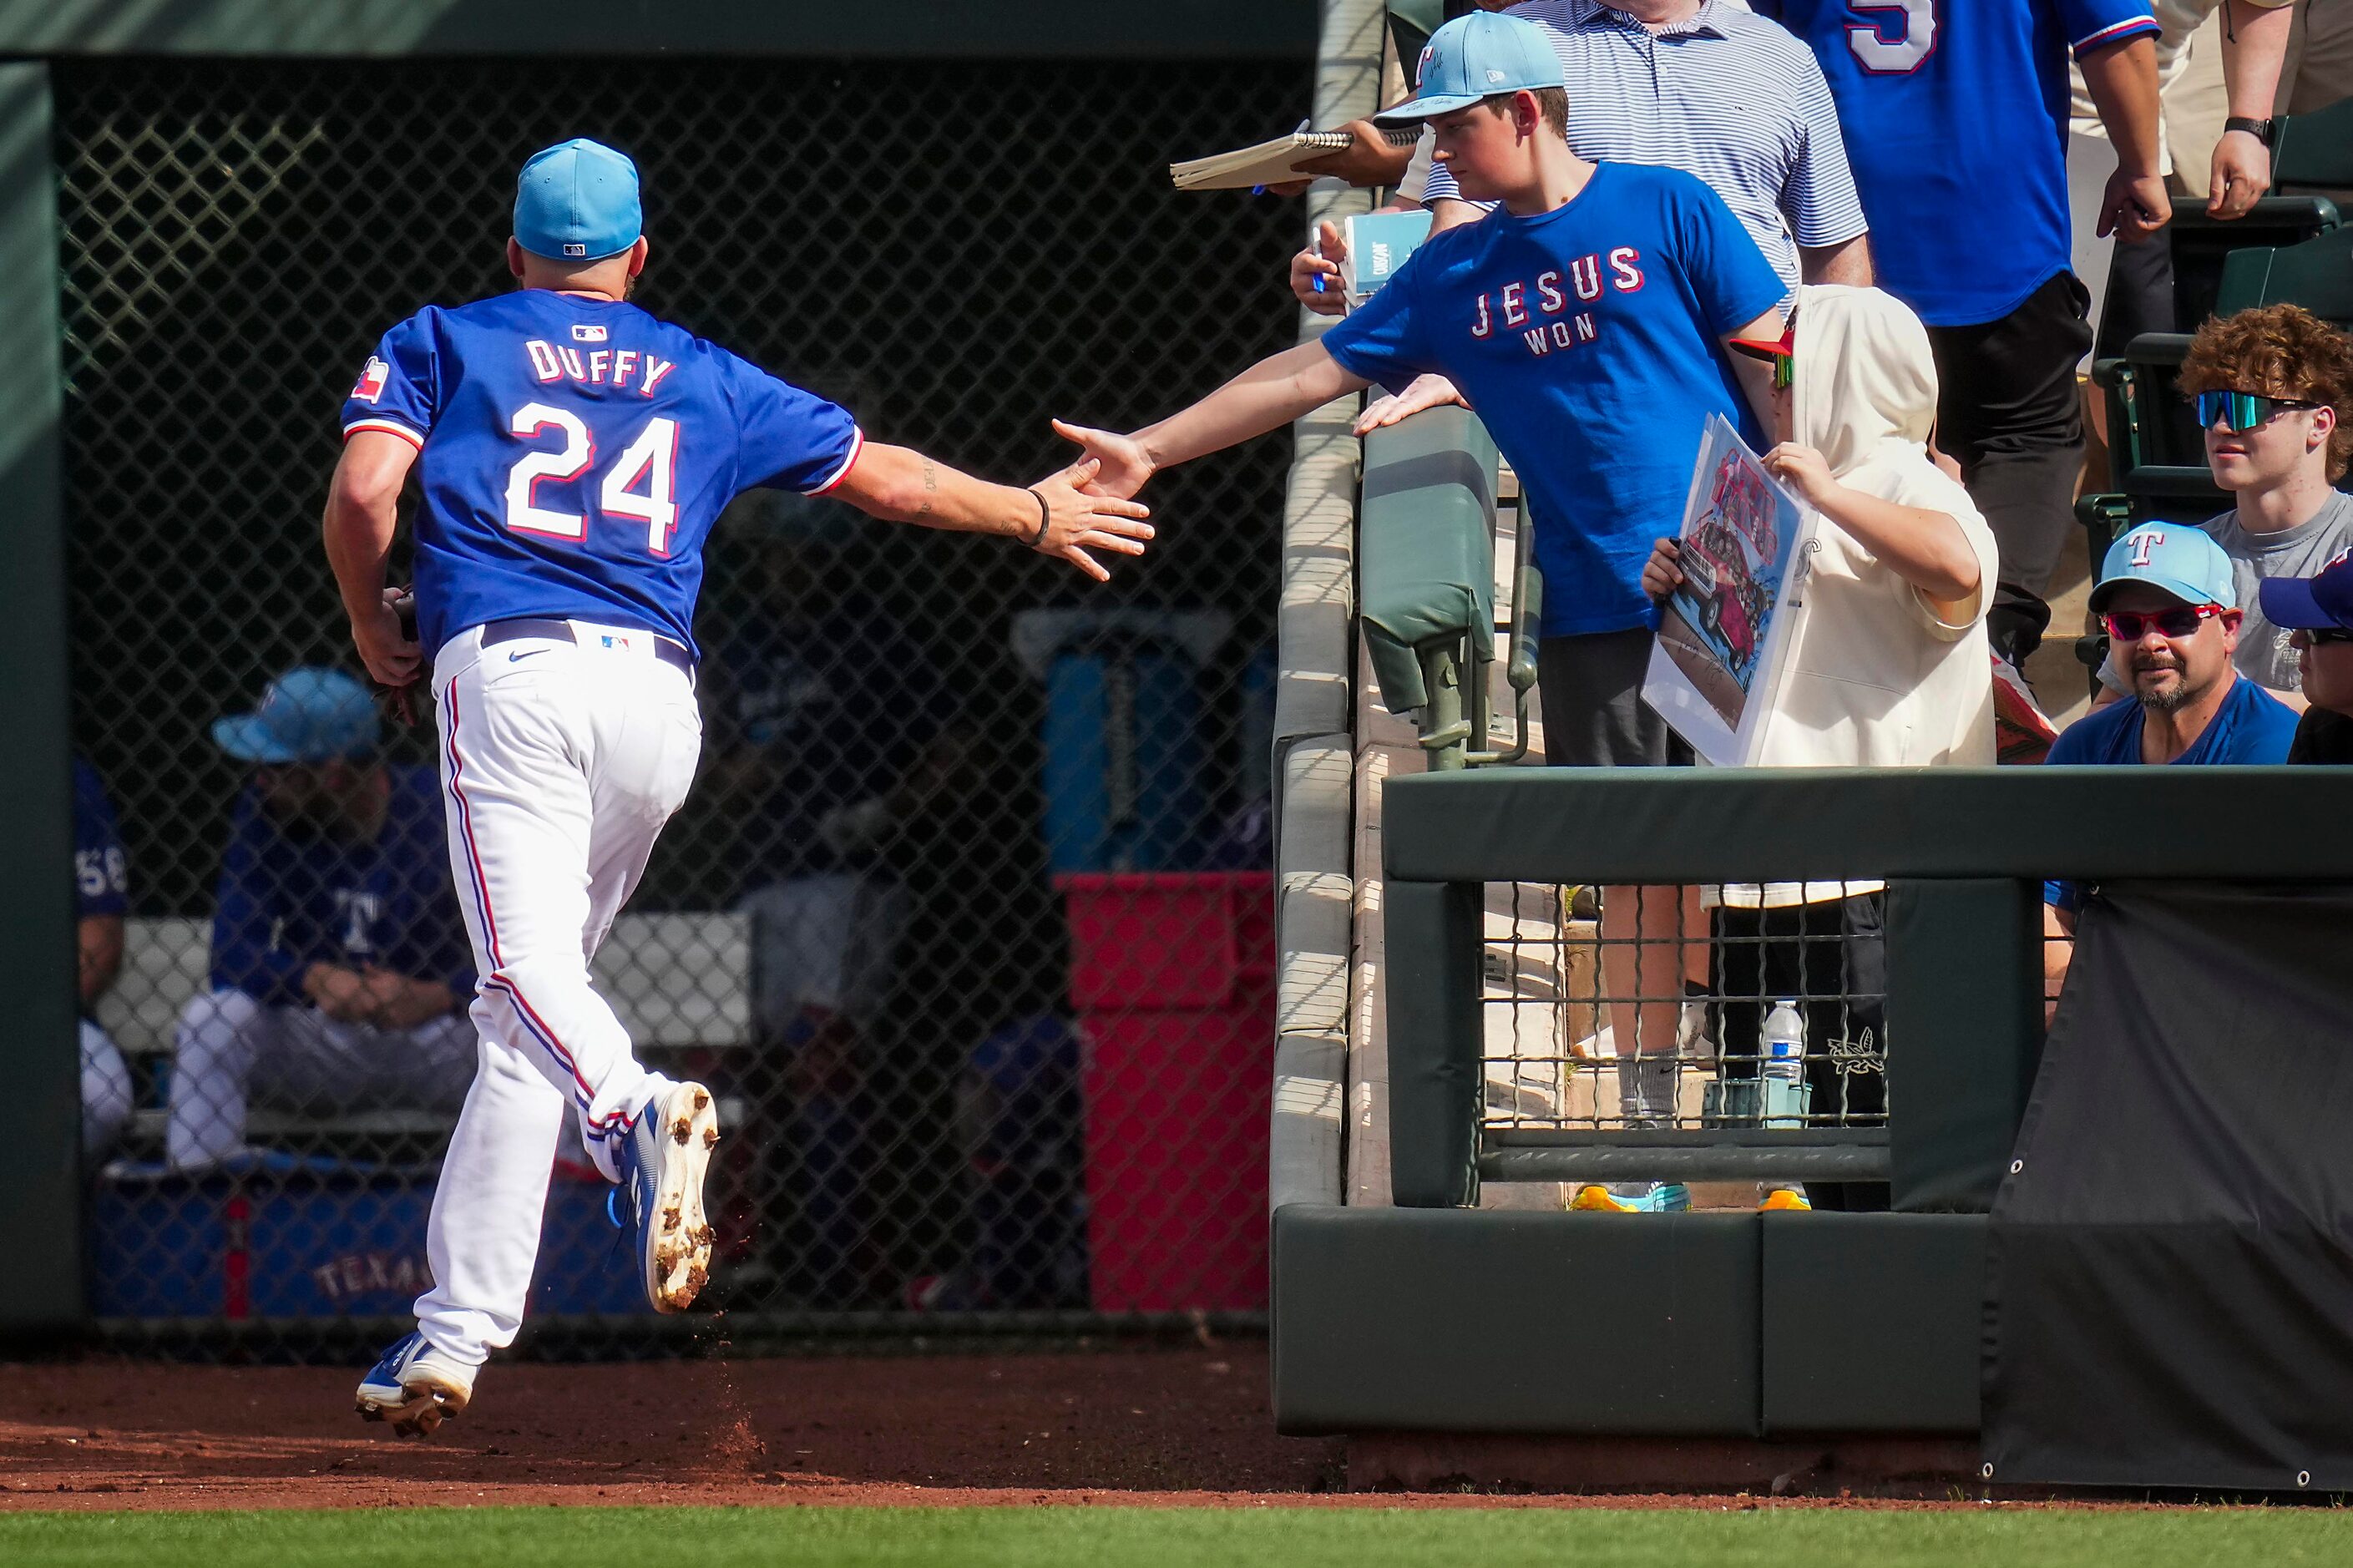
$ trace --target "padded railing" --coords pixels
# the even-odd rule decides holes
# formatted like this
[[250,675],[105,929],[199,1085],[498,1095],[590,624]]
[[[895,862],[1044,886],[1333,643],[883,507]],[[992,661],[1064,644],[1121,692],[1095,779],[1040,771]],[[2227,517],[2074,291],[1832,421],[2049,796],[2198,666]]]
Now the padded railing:
[[[2353,882],[2353,837],[2328,829],[2353,810],[2353,771],[2281,767],[1865,770],[1495,770],[1392,779],[1383,802],[1391,1176],[1395,1203],[1413,1208],[1474,1205],[1482,1181],[1886,1178],[1896,1210],[1978,1212],[1988,1206],[2011,1148],[2042,1042],[2040,889],[2044,878]],[[1626,1133],[1571,1129],[1533,1135],[1482,1127],[1483,884],[1512,881],[1651,886],[1727,881],[1831,880],[1886,878],[1888,1126],[1865,1137],[1811,1130]]]

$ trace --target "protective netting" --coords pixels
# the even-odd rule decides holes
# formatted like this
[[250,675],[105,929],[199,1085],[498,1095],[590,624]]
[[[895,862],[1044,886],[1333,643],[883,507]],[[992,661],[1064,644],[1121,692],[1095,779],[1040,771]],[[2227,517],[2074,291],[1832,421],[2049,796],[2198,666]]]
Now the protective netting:
[[[1066,459],[1048,415],[1118,426],[1164,410],[1291,337],[1294,311],[1280,280],[1299,209],[1279,198],[1173,194],[1160,165],[1293,123],[1309,85],[1297,65],[516,61],[353,63],[105,62],[58,68],[77,740],[118,817],[129,892],[121,971],[94,1005],[126,1068],[93,1079],[92,1290],[100,1316],[130,1331],[247,1320],[267,1342],[300,1347],[309,1325],[396,1318],[423,1281],[423,1215],[472,1050],[463,1016],[439,1015],[447,865],[395,851],[406,800],[436,801],[427,734],[393,731],[364,764],[256,772],[213,735],[297,666],[356,669],[317,535],[340,403],[381,330],[418,307],[500,290],[514,169],[532,150],[577,133],[610,141],[640,162],[653,255],[638,302],[852,408],[869,431],[1000,479],[1031,479]],[[730,1133],[712,1178],[721,1246],[712,1303],[816,1328],[886,1312],[1229,1313],[1262,1310],[1266,1111],[1272,1027],[1266,795],[1277,530],[1287,448],[1279,439],[1193,466],[1155,486],[1159,547],[1104,591],[1018,549],[874,523],[837,505],[764,493],[740,502],[714,533],[701,622],[703,769],[596,970],[650,1063],[713,1085]],[[558,1159],[533,1306],[550,1318],[642,1310],[595,1182]],[[84,994],[105,982],[107,845],[92,835],[84,868],[97,950]],[[611,1348],[642,1344],[641,1322],[612,1318]]]

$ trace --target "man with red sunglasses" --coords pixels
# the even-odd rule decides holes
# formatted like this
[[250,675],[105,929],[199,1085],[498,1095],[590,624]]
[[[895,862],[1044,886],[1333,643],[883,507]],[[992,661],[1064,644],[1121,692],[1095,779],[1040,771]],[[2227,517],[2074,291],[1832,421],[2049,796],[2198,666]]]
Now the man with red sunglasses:
[[2090,602],[2108,633],[2117,672],[2128,684],[2131,700],[2098,710],[2058,736],[2048,757],[2049,763],[2257,763],[2284,762],[2295,727],[2295,713],[2233,668],[2242,621],[2232,563],[2209,534],[2193,525],[2159,522],[2135,529],[2110,547]]
[[[2212,537],[2193,525],[2159,522],[2135,529],[2110,547],[2090,601],[2111,638],[2112,663],[2129,684],[2131,699],[2098,709],[2063,731],[2050,748],[2048,764],[2259,764],[2284,763],[2297,726],[2297,714],[2233,667],[2241,624],[2232,562]],[[2079,889],[2070,882],[2046,884],[2045,947],[2046,999],[2054,997],[2067,964]]]

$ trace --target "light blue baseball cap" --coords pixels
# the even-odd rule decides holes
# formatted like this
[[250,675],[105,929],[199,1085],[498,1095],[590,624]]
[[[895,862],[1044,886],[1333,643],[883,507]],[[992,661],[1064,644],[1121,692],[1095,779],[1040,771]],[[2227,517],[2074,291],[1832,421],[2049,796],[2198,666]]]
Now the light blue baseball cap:
[[1542,29],[1528,20],[1501,13],[1474,12],[1448,22],[1432,34],[1421,55],[1419,85],[1415,97],[1371,117],[1376,123],[1414,123],[1466,108],[1492,96],[1525,89],[1561,89],[1565,84],[1562,65]]
[[2238,607],[2236,582],[2232,562],[2220,546],[2200,528],[2190,524],[2158,523],[2138,527],[2114,542],[2104,558],[2099,582],[2088,597],[2092,610],[2101,612],[2118,587],[2136,583],[2154,587],[2189,605],[2212,605],[2227,609]]
[[253,713],[226,716],[213,724],[213,738],[226,753],[243,762],[265,764],[309,763],[364,755],[375,748],[380,739],[380,717],[368,688],[343,671],[320,667],[297,667],[272,680]]
[[572,262],[601,259],[629,248],[643,232],[638,174],[631,159],[594,141],[575,138],[533,154],[520,173],[513,215],[513,236],[526,251],[551,259]]

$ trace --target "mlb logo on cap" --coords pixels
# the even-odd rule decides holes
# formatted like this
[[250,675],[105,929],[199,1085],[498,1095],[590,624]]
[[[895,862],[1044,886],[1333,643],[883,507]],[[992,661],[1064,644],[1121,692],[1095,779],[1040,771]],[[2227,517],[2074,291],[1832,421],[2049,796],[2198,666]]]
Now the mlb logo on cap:
[[575,139],[539,152],[524,163],[519,178],[513,215],[513,236],[525,251],[553,259],[596,260],[626,251],[641,237],[642,216],[638,170],[628,157],[592,140]]

